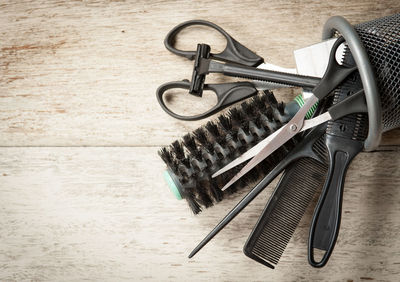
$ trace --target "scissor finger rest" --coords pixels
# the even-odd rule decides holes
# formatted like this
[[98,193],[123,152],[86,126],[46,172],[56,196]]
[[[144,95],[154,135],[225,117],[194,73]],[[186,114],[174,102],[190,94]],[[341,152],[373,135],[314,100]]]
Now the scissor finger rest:
[[170,110],[167,106],[164,101],[163,96],[165,92],[171,89],[185,89],[189,90],[191,86],[190,82],[186,80],[181,81],[169,82],[162,85],[157,89],[156,93],[158,101],[163,110],[173,117],[182,120],[190,121],[199,120],[205,118],[214,114],[222,109],[242,100],[248,98],[257,94],[257,90],[252,83],[248,82],[222,83],[224,84],[208,84],[204,85],[204,90],[209,90],[215,93],[217,97],[217,101],[216,105],[207,111],[201,114],[189,116],[180,115]]

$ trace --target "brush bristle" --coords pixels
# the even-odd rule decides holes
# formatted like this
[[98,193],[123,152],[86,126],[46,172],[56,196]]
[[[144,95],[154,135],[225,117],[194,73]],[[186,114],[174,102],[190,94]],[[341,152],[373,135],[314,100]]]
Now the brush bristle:
[[159,155],[169,168],[175,175],[179,182],[181,196],[187,200],[192,211],[196,214],[220,201],[227,195],[235,192],[256,181],[269,172],[287,153],[296,144],[297,140],[291,140],[252,170],[230,188],[224,191],[220,190],[245,164],[239,166],[215,178],[211,178],[212,174],[245,152],[282,126],[284,120],[289,120],[284,114],[284,103],[278,103],[271,91],[266,91],[231,109],[225,114],[219,116],[216,120],[212,121],[175,141],[171,145],[160,150]]

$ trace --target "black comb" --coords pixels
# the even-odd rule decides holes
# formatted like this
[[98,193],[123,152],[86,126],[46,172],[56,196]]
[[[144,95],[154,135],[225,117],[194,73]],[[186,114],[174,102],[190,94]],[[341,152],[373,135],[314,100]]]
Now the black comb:
[[[273,269],[278,262],[297,226],[314,196],[323,186],[328,168],[327,163],[327,151],[324,144],[324,135],[320,136],[316,135],[312,149],[315,154],[319,155],[320,160],[312,158],[306,157],[293,162],[289,165],[273,193],[262,214],[247,241],[244,247],[244,253],[249,257]],[[306,146],[303,151],[307,155],[310,147]]]

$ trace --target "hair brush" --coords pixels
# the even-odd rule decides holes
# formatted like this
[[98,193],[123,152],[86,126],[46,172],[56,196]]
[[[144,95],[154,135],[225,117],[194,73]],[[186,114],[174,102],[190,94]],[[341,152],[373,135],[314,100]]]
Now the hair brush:
[[256,181],[277,165],[290,150],[295,147],[298,139],[293,139],[277,151],[229,189],[222,192],[221,188],[240,170],[241,166],[226,172],[215,178],[211,178],[212,174],[274,132],[289,120],[298,109],[302,102],[302,98],[298,96],[295,100],[287,104],[282,102],[278,103],[271,91],[265,91],[231,109],[226,113],[219,116],[214,120],[173,142],[159,151],[160,156],[167,166],[164,176],[170,188],[179,200],[185,198],[194,214],[198,214],[203,208],[207,208],[220,201],[227,195],[231,194]]

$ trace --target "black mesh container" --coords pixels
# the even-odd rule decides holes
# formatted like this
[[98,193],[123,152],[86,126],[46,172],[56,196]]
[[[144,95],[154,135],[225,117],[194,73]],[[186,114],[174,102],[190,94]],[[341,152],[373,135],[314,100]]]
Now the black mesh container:
[[383,132],[400,126],[400,13],[395,15],[384,17],[354,26],[366,50],[371,63],[374,69],[378,88],[380,93],[382,112]]

